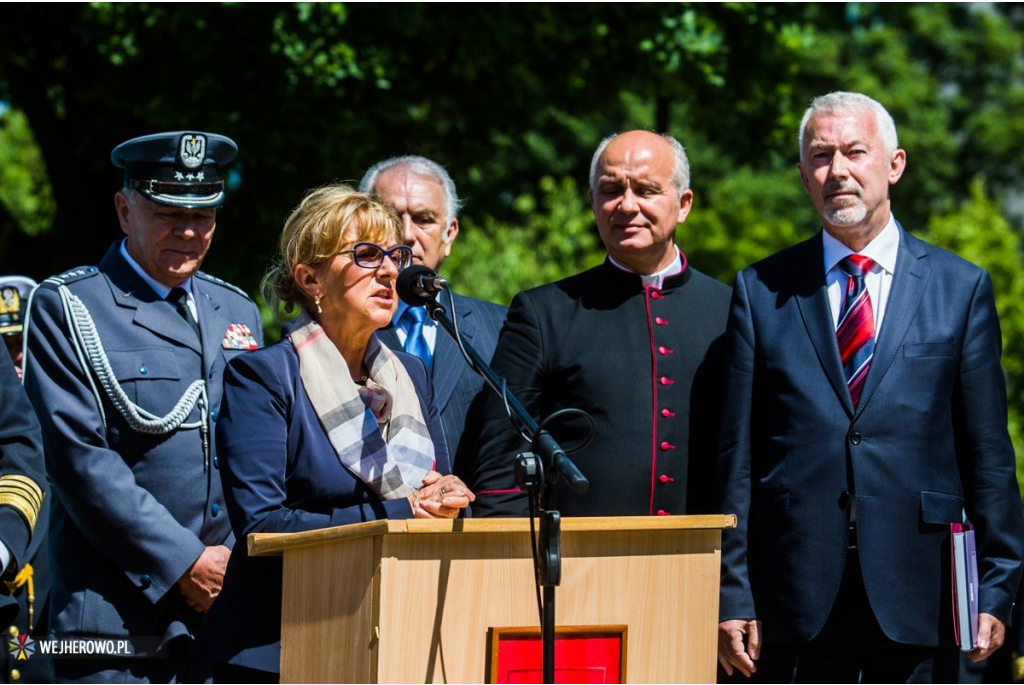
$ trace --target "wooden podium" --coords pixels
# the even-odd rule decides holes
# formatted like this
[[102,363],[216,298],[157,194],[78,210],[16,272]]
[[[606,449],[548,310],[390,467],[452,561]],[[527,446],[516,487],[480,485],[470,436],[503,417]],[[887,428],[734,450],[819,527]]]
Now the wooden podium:
[[[247,543],[251,555],[283,555],[283,589],[281,683],[484,683],[495,679],[496,628],[539,628],[528,519],[410,520],[377,521],[293,534],[251,534]],[[735,526],[735,515],[659,517],[562,518],[562,575],[555,602],[557,625],[582,632],[611,626],[623,628],[622,674],[626,683],[715,682],[721,530]]]

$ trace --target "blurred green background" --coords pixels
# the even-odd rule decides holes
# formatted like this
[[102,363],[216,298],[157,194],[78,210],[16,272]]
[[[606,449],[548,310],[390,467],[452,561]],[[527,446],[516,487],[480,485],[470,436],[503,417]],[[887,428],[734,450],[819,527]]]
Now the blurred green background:
[[[909,168],[893,193],[895,213],[906,228],[987,268],[993,275],[1002,322],[1012,432],[1019,457],[1024,456],[1024,268],[1020,240],[1024,219],[1024,7],[1015,4],[839,3],[377,4],[314,3],[64,4],[8,3],[0,5],[0,271],[41,278],[77,265],[96,263],[119,233],[111,199],[122,179],[108,159],[114,145],[136,135],[189,128],[228,134],[241,146],[206,269],[256,295],[284,218],[307,189],[335,179],[356,183],[370,164],[386,156],[417,152],[448,167],[465,201],[459,236],[443,274],[463,293],[506,304],[517,291],[579,271],[603,257],[586,198],[588,163],[599,139],[633,127],[672,132],[691,157],[695,205],[678,241],[696,267],[730,284],[736,270],[815,232],[819,224],[796,171],[798,122],[811,97],[833,90],[862,91],[884,103],[895,118]],[[268,311],[268,336],[279,333]]]

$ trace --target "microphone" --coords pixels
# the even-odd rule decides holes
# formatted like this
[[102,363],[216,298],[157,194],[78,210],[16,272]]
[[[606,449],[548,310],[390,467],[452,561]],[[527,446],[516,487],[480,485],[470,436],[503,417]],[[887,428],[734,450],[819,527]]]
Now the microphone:
[[413,265],[400,272],[396,281],[396,289],[401,300],[410,306],[424,306],[427,302],[435,299],[435,294],[447,288],[448,283],[434,271],[423,265]]

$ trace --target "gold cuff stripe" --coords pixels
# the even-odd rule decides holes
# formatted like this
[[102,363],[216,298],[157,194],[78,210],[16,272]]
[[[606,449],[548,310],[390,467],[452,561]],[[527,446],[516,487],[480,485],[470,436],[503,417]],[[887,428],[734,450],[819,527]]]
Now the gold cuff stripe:
[[30,528],[34,530],[44,496],[40,487],[30,478],[20,475],[5,475],[0,477],[0,505],[7,505],[18,511],[29,524]]

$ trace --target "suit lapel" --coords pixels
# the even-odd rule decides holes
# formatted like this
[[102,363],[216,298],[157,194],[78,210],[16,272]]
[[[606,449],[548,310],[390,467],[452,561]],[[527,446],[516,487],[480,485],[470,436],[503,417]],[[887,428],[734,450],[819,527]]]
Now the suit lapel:
[[209,370],[220,351],[223,340],[229,326],[232,322],[227,319],[219,303],[206,288],[203,280],[193,277],[193,291],[199,316],[199,322],[202,338],[202,350],[205,368]]
[[[437,405],[442,411],[452,396],[462,374],[470,371],[468,365],[462,358],[462,354],[457,344],[443,328],[438,326],[434,357],[431,372]],[[472,323],[472,310],[459,301],[463,298],[455,296],[453,321],[457,322],[458,329],[465,343],[472,345],[474,334]]]
[[118,306],[133,311],[133,323],[149,330],[162,337],[190,348],[200,354],[201,348],[189,325],[177,315],[172,305],[161,299],[157,294],[131,267],[120,254],[116,242],[101,263],[100,268],[108,275],[113,297]]
[[798,255],[793,271],[798,281],[796,288],[796,300],[808,335],[815,349],[820,364],[837,396],[852,415],[853,409],[852,402],[843,372],[830,307],[827,296],[823,263],[823,248],[820,232],[818,236],[804,243],[808,248]]
[[878,333],[873,359],[866,379],[858,409],[862,412],[894,361],[925,293],[930,271],[925,244],[907,233],[900,227],[900,247],[882,326]]

